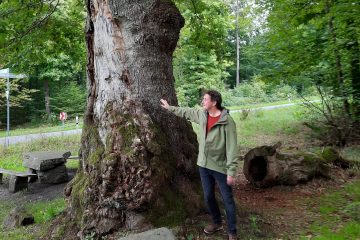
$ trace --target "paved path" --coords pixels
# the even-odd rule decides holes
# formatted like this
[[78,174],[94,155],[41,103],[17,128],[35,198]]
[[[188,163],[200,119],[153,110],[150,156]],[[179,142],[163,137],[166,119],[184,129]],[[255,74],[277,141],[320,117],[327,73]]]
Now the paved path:
[[[81,133],[82,130],[81,129],[77,129],[75,130],[71,130],[59,132],[52,132],[36,134],[23,135],[19,136],[10,136],[8,139],[8,143],[10,144],[14,144],[22,142],[29,142],[38,139],[56,136],[61,136],[77,134]],[[5,141],[6,139],[7,138],[3,137],[1,138],[0,139],[0,145],[5,145]]]
[[[291,103],[278,105],[268,106],[260,107],[256,108],[252,108],[252,110],[266,110],[278,108],[288,107],[291,106],[304,104],[301,102],[299,103]],[[239,112],[243,110],[241,110],[230,110],[230,112]],[[316,100],[314,101],[309,101],[312,102],[319,102]]]

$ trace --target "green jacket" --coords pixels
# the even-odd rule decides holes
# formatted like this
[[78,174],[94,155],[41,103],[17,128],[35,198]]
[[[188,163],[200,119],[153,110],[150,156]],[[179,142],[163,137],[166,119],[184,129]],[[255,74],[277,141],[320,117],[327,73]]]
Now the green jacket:
[[206,136],[207,119],[208,113],[202,109],[187,108],[170,106],[169,110],[179,117],[183,117],[200,125],[200,130],[198,138],[199,144],[199,149],[197,165],[206,168],[234,177],[236,171],[238,158],[237,153],[237,135],[235,122],[225,109],[222,112],[219,120],[211,129]]

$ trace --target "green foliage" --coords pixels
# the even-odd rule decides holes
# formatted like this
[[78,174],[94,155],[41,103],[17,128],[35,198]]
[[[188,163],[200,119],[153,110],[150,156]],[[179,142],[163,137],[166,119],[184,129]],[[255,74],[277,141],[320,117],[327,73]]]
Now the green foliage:
[[[312,4],[311,2],[301,1],[276,0],[271,2],[267,7],[269,11],[268,20],[269,31],[263,35],[267,40],[262,49],[270,49],[271,54],[267,55],[277,66],[263,72],[268,79],[284,80],[298,86],[299,90],[305,86],[314,85],[318,85],[329,88],[332,96],[343,99],[343,106],[339,106],[345,110],[345,114],[350,115],[354,112],[359,115],[359,97],[360,85],[358,84],[360,72],[359,65],[359,46],[360,30],[359,26],[360,18],[360,5],[351,0],[333,1],[322,0]],[[350,109],[346,108],[350,105]]]
[[[199,99],[201,99],[201,95],[203,90],[208,89],[216,89],[219,91],[224,93],[225,91],[223,80],[228,74],[224,71],[226,63],[222,64],[217,61],[216,57],[214,52],[206,54],[202,53],[195,53],[196,55],[191,54],[187,54],[185,58],[181,59],[181,66],[174,66],[174,70],[177,74],[176,87],[179,101],[181,106],[194,106],[199,103]],[[179,61],[178,57],[175,62]]]
[[215,51],[216,56],[221,59],[221,56],[225,55],[227,48],[225,39],[226,39],[229,29],[232,28],[231,23],[230,9],[228,5],[222,1],[212,0],[200,0],[198,1],[187,0],[183,1],[175,1],[182,14],[185,19],[185,25],[181,32],[181,37],[179,41],[179,48],[183,48],[183,47],[195,50],[199,50],[200,53],[206,53],[210,51]]
[[78,114],[83,114],[85,108],[86,98],[86,88],[79,85],[74,82],[70,82],[70,83],[66,85],[59,91],[58,91],[53,95],[51,103],[52,103],[52,110],[56,112],[65,112],[69,115],[68,116],[73,118]]
[[237,87],[230,91],[231,93],[230,97],[225,100],[227,100],[224,104],[232,106],[241,105],[247,105],[286,100],[290,101],[297,98],[297,94],[295,90],[290,86],[284,83],[276,85],[267,84],[258,77],[254,77],[252,81],[247,82],[243,82]]
[[[10,93],[9,102],[12,110],[15,108],[23,110],[24,108],[25,103],[32,100],[32,99],[31,95],[36,92],[38,91],[34,89],[30,89],[21,83],[25,81],[24,80],[18,79],[11,79],[9,80],[10,84]],[[7,80],[5,79],[0,78],[0,128],[2,127],[1,124],[2,121],[7,122],[5,121],[7,112],[6,107],[7,107],[6,102],[6,93],[5,89],[7,89],[6,85]]]
[[[71,83],[80,85],[84,85],[85,65],[86,57],[83,32],[85,21],[85,9],[83,3],[77,0],[61,1],[43,1],[37,0],[33,1],[27,0],[21,2],[14,0],[9,0],[0,4],[0,54],[2,57],[0,61],[0,66],[9,67],[11,71],[24,73],[30,76],[28,83],[24,82],[21,83],[21,89],[34,88],[41,90],[44,88],[43,83],[48,82],[50,89],[50,96],[55,93],[58,93],[60,87],[69,85]],[[33,101],[26,104],[21,101],[21,105],[24,109],[21,111],[12,110],[12,116],[11,121],[16,122],[29,120],[30,115],[41,116],[44,112],[45,106],[44,97],[45,91],[39,91],[31,95]],[[63,107],[56,102],[51,105],[58,107],[56,109]]]
[[230,13],[229,6],[220,1],[212,0],[202,0],[200,1],[177,1],[177,5],[185,19],[185,25],[181,32],[178,47],[174,54],[174,74],[176,81],[176,86],[177,94],[180,104],[184,106],[194,106],[199,103],[199,99],[204,89],[216,89],[225,93],[225,89],[224,80],[228,75],[225,69],[233,63],[225,59],[228,52],[228,47],[226,43],[227,31],[231,28]]
[[354,115],[349,116],[347,112],[343,107],[343,99],[337,99],[332,96],[327,96],[321,95],[322,98],[320,102],[316,103],[307,103],[306,119],[305,124],[308,128],[312,130],[312,137],[317,139],[321,141],[326,145],[334,145],[344,147],[347,143],[356,142],[360,134],[359,128],[357,126],[358,116]]

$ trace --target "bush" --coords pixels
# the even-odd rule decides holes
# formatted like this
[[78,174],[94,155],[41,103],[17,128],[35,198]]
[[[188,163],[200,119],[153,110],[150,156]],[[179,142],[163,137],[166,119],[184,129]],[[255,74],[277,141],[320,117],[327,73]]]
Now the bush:
[[307,115],[307,121],[303,124],[312,130],[312,136],[317,139],[321,141],[325,145],[333,145],[342,147],[349,143],[358,141],[360,138],[360,128],[359,123],[356,116],[352,117],[351,113],[349,114],[344,107],[342,99],[323,97],[321,103],[315,104],[307,103],[308,110]]
[[227,105],[237,106],[242,105],[258,104],[259,103],[279,101],[297,98],[297,94],[296,90],[292,87],[286,84],[282,84],[274,86],[265,84],[259,77],[254,77],[253,81],[245,82],[242,83],[237,87],[230,91],[230,95],[227,101]]
[[231,91],[231,96],[229,100],[228,101],[228,105],[245,105],[257,103],[266,102],[268,101],[268,97],[265,91],[265,83],[261,81],[254,81],[252,82],[244,82],[242,83],[237,87]]

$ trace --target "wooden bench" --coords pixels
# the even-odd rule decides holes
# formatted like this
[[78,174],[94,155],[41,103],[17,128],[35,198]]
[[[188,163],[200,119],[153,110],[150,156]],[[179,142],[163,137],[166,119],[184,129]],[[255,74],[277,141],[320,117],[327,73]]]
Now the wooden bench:
[[22,172],[18,172],[10,170],[8,170],[0,168],[0,184],[2,184],[2,178],[3,174],[5,174],[10,175],[9,188],[9,192],[15,193],[15,192],[28,188],[28,178],[31,177],[37,176],[36,174],[32,173]]

